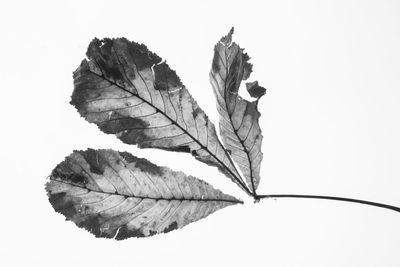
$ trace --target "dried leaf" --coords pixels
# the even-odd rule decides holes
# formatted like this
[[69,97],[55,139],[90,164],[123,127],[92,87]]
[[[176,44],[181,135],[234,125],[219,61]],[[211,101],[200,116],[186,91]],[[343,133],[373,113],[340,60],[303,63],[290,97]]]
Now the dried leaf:
[[237,163],[253,193],[255,193],[260,180],[260,166],[263,156],[261,149],[262,136],[258,121],[260,114],[257,108],[258,101],[261,96],[265,94],[265,88],[259,86],[257,81],[251,83],[247,83],[247,89],[252,97],[257,97],[256,101],[250,102],[242,98],[238,93],[241,81],[248,78],[252,70],[252,65],[248,63],[249,57],[237,44],[232,41],[233,27],[228,35],[224,37],[215,46],[211,72],[210,73],[210,80],[217,99],[217,107],[220,117],[219,123],[222,140],[226,148],[230,150],[233,160]]
[[246,83],[246,88],[250,95],[251,96],[255,98],[260,98],[262,96],[266,93],[266,89],[258,85],[258,81],[256,81],[252,82]]
[[228,206],[242,202],[231,196],[225,194],[206,183],[194,177],[185,175],[181,172],[175,172],[165,167],[159,167],[144,159],[137,158],[125,152],[118,152],[111,150],[94,150],[90,149],[85,151],[75,151],[54,169],[46,186],[50,201],[56,211],[62,213],[67,219],[72,221],[78,226],[86,229],[97,237],[114,238],[118,240],[134,237],[144,237],[177,229],[207,216],[215,211]]
[[141,148],[158,148],[166,150],[191,153],[195,158],[209,165],[215,166],[248,193],[249,192],[227,152],[223,147],[217,137],[214,126],[203,111],[194,100],[173,70],[155,54],[149,51],[146,46],[129,41],[124,38],[115,39],[93,40],[89,46],[87,54],[88,60],[83,60],[80,66],[74,73],[74,79],[75,89],[73,93],[71,103],[76,107],[80,114],[90,122],[97,124],[103,132],[116,135],[119,139],[128,144],[136,144]]

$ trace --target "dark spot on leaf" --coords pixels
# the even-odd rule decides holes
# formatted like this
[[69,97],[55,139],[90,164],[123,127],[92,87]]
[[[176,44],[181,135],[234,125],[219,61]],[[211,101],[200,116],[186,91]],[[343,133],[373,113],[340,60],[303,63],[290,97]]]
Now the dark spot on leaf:
[[220,67],[218,63],[219,59],[220,61],[220,56],[218,55],[218,51],[216,49],[218,48],[215,48],[214,55],[212,63],[212,68],[213,72],[218,73],[220,69]]
[[155,76],[155,89],[158,90],[168,90],[171,88],[182,87],[183,85],[180,80],[175,71],[171,69],[170,68],[166,62],[161,62],[163,63],[154,66],[153,68]]
[[117,240],[122,240],[126,239],[130,237],[145,237],[145,236],[141,231],[140,229],[130,229],[125,225],[121,227],[118,233],[115,238]]
[[188,153],[192,152],[193,153],[190,148],[190,147],[186,145],[181,145],[183,146],[173,147],[161,147],[161,149],[168,151],[177,152],[181,152]]
[[238,79],[237,76],[241,77],[240,76],[244,73],[242,73],[243,69],[242,70],[243,66],[242,63],[239,57],[237,56],[235,57],[234,57],[230,66],[229,71],[228,77],[232,80],[229,84],[230,85],[226,87],[225,90],[228,90],[233,93],[238,92],[240,84],[241,79]]
[[[89,66],[87,61],[86,59],[81,62],[81,63],[79,67],[73,74],[75,88],[71,97],[71,99],[70,104],[74,105],[78,110],[79,111],[80,111],[85,108],[85,99],[88,99],[93,91],[97,89],[91,85],[92,81],[92,80],[87,78],[87,74],[89,73]],[[89,91],[88,88],[92,88]]]
[[243,68],[243,73],[242,80],[244,80],[248,79],[252,71],[252,64],[248,63],[248,61],[250,58],[247,53],[243,53],[242,57],[243,63],[244,61]]
[[183,95],[182,91],[179,91],[179,103],[178,104],[181,109],[182,109],[182,101]]
[[192,114],[194,118],[195,120],[199,114],[203,112],[202,111],[198,105],[196,104],[195,103],[193,110],[192,109]]
[[129,153],[125,152],[119,152],[120,156],[124,158],[124,159],[127,163],[136,162],[137,158]]
[[161,168],[147,160],[142,158],[138,158],[126,152],[119,152],[120,155],[124,158],[126,162],[131,163],[135,163],[135,167],[140,169],[141,171],[146,172],[152,174],[161,176],[162,174]]
[[149,236],[153,236],[153,235],[157,234],[157,231],[149,230]]
[[74,184],[85,185],[88,181],[86,177],[80,174],[73,172],[68,168],[67,169],[67,164],[68,163],[64,162],[58,165],[52,172],[51,176],[62,180],[70,182]]
[[112,80],[116,82],[124,79],[121,72],[118,67],[113,64],[113,62],[108,62],[103,60],[103,59],[100,58],[96,60],[103,73],[104,73],[107,78]]
[[157,64],[161,62],[161,58],[159,56],[152,52],[148,50],[146,46],[143,44],[139,44],[135,42],[131,42],[129,41],[125,38],[119,38],[121,39],[117,39],[117,41],[123,43],[127,46],[127,50],[130,57],[127,61],[132,61],[132,63],[136,66],[138,70],[142,70],[146,68],[150,68],[152,65]]
[[59,192],[61,193],[50,194],[49,197],[49,201],[53,207],[55,211],[56,211],[62,214],[68,219],[70,219],[77,214],[77,209],[76,211],[75,204],[76,204],[72,199],[67,196],[65,192]]
[[87,184],[88,181],[86,177],[82,175],[78,174],[71,174],[68,178],[72,183],[76,184],[80,184],[82,185]]
[[257,81],[252,82],[246,83],[246,86],[247,90],[251,96],[255,98],[259,98],[265,94],[266,93],[266,89],[263,87],[259,86]]
[[185,145],[182,146],[174,147],[166,149],[166,150],[170,151],[181,152],[189,153],[191,150],[189,146]]
[[61,209],[67,205],[64,204],[69,204],[66,206],[70,206],[71,202],[70,204],[71,201],[67,202],[68,201],[65,201],[66,194],[65,192],[62,192],[58,193],[53,193],[55,194],[50,193],[49,197],[49,201],[52,205],[56,211]]
[[100,124],[99,127],[102,131],[108,134],[114,134],[122,131],[126,129],[136,129],[134,128],[143,129],[149,127],[149,123],[139,118],[123,117],[117,114],[116,119],[112,116],[109,121],[104,121],[106,122]]
[[87,55],[90,60],[94,60],[96,64],[98,64],[102,72],[107,78],[116,81],[125,80],[119,67],[119,63],[116,57],[117,55],[113,52],[114,46],[114,40],[112,39],[106,38],[100,41],[96,37],[90,44],[88,48]]
[[102,43],[98,38],[94,38],[91,42],[88,47],[87,52],[86,54],[88,58],[90,58],[96,53],[97,53],[99,48],[102,44]]
[[92,173],[99,174],[99,175],[103,174],[102,170],[96,166],[90,165],[90,170]]
[[149,139],[145,133],[144,129],[132,129],[126,132],[123,132],[119,138],[119,139],[125,143],[130,144],[138,144],[140,148],[144,148],[146,147],[144,141],[145,143],[146,139]]
[[80,224],[77,223],[78,226],[84,228],[95,235],[96,237],[100,237],[104,236],[104,235],[101,230],[101,221],[105,218],[99,214],[94,214],[86,217],[85,216],[85,220],[79,223]]
[[70,206],[58,211],[59,212],[65,216],[67,221],[71,219],[78,213],[76,207],[72,205],[72,201]]
[[152,163],[145,159],[141,158],[137,158],[135,166],[144,172],[148,172],[148,173],[161,176],[162,174],[162,172],[160,168],[156,165]]
[[66,194],[65,192],[56,193],[52,194],[51,191],[49,197],[49,202],[53,205],[54,205],[58,202],[63,198],[67,195]]
[[98,154],[99,152],[95,150],[91,149],[89,149],[87,150],[81,153],[81,154],[85,159],[87,163],[88,163],[90,167],[90,171],[93,173],[101,175],[104,173],[104,169],[107,164],[103,158]]
[[162,231],[165,233],[167,233],[174,230],[178,228],[178,225],[176,221],[172,223]]

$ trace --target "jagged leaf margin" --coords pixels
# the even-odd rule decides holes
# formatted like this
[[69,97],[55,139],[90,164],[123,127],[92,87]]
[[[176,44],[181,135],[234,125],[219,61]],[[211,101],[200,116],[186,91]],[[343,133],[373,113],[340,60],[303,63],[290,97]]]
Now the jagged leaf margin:
[[222,208],[243,202],[233,197],[225,194],[206,183],[192,176],[188,176],[181,172],[175,172],[166,167],[159,167],[144,159],[135,157],[128,153],[109,150],[97,150],[89,149],[85,151],[75,151],[56,167],[51,174],[46,187],[50,202],[56,211],[63,214],[67,219],[72,221],[78,226],[86,229],[97,237],[112,238],[120,240],[132,237],[145,237],[160,233],[165,233],[182,227],[190,223],[201,219]]
[[241,97],[238,92],[242,80],[246,80],[249,76],[252,70],[252,65],[248,63],[249,57],[237,44],[232,41],[233,27],[228,35],[223,37],[215,46],[210,79],[217,101],[217,107],[220,117],[219,124],[221,138],[225,146],[229,151],[232,158],[238,165],[243,174],[250,189],[255,194],[260,181],[260,167],[263,156],[261,149],[262,138],[261,129],[258,122],[260,114],[257,108],[260,97],[266,93],[265,88],[259,86],[257,81],[248,83],[246,85],[249,94],[257,99],[251,102]]

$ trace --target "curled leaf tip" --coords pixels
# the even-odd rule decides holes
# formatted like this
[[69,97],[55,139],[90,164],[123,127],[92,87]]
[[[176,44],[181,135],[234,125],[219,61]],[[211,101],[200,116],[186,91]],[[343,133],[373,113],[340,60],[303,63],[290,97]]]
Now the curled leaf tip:
[[246,88],[250,95],[255,98],[259,98],[263,96],[266,92],[266,89],[263,87],[258,85],[258,81],[256,81],[252,82],[246,83]]

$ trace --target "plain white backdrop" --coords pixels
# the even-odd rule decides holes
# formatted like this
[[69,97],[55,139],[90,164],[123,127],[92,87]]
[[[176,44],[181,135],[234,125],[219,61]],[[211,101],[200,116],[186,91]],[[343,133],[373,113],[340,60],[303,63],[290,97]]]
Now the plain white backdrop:
[[[208,167],[186,154],[152,150],[142,150],[123,144],[114,137],[100,132],[97,127],[84,121],[69,103],[73,88],[72,73],[85,56],[86,48],[93,37],[124,37],[142,43],[168,61],[200,105],[217,125],[217,117],[213,93],[208,79],[214,44],[234,26],[234,39],[250,54],[254,71],[249,80],[257,79],[268,91],[260,103],[264,159],[262,165],[259,193],[321,194],[364,199],[400,206],[400,1],[116,1],[9,1],[0,3],[1,54],[0,59],[1,87],[1,211],[0,266],[212,266],[337,267],[400,267],[400,213],[362,205],[321,200],[284,199],[265,200],[257,205],[214,168]],[[44,191],[46,178],[54,167],[75,149],[89,148],[111,148],[147,158],[157,164],[200,177],[225,192],[242,198],[246,203],[221,210],[200,221],[179,230],[145,239],[130,239],[123,241],[97,239],[53,211]]]

